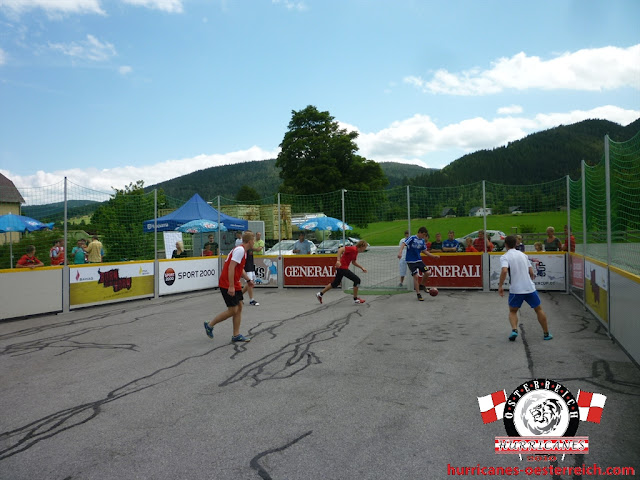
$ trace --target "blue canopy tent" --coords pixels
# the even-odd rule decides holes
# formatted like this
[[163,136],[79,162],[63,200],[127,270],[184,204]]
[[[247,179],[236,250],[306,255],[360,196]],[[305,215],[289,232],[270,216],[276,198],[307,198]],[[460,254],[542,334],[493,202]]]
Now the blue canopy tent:
[[[204,199],[195,193],[185,204],[173,212],[157,219],[157,229],[159,232],[168,231],[172,231],[186,223],[194,220],[203,219],[209,219],[217,221],[220,217],[220,222],[229,230],[241,230],[243,231],[248,229],[248,220],[240,219],[219,212],[208,204]],[[154,219],[143,222],[143,231],[151,234],[154,230]]]

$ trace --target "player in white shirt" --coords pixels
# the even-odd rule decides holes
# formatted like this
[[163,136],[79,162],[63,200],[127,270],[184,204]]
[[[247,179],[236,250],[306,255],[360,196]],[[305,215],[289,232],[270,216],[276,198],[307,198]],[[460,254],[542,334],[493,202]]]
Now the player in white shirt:
[[510,235],[505,238],[506,253],[501,256],[500,261],[502,267],[499,282],[499,296],[504,297],[503,285],[508,273],[510,277],[510,282],[508,303],[509,307],[509,319],[512,329],[509,340],[514,342],[518,335],[517,325],[518,319],[518,311],[525,300],[535,312],[544,334],[543,340],[551,340],[553,337],[548,328],[546,315],[541,306],[541,302],[533,281],[535,273],[527,255],[516,249],[516,236]]

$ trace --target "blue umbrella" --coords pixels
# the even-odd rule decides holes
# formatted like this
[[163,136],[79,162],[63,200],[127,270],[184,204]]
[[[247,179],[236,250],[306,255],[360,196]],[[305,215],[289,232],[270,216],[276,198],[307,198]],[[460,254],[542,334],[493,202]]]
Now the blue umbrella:
[[[9,213],[5,215],[0,216],[0,233],[17,232],[21,233],[53,228],[54,222],[46,224],[32,218],[24,216]],[[12,237],[10,237],[10,263],[12,269],[13,267]]]
[[174,230],[187,233],[197,234],[196,233],[212,232],[220,230],[221,231],[228,231],[224,224],[219,224],[215,221],[206,219],[198,219],[186,223],[180,226]]
[[309,219],[300,226],[301,229],[319,231],[317,230],[326,231],[339,231],[352,230],[352,227],[344,223],[340,220],[332,217],[314,217]]
[[9,213],[5,215],[0,216],[0,233],[13,232],[23,232],[27,231],[32,232],[38,230],[42,230],[47,228],[52,229],[54,222],[46,224],[32,218],[24,216]]

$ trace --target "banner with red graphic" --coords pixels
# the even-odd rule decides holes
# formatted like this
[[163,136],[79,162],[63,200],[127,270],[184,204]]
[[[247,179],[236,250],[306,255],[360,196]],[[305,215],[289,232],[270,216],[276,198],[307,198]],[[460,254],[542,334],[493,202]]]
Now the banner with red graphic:
[[482,254],[467,254],[455,253],[453,254],[440,254],[437,260],[427,256],[422,257],[423,261],[429,270],[430,274],[427,285],[431,287],[457,288],[483,288],[482,271]]
[[284,287],[299,286],[324,286],[334,280],[336,272],[335,266],[336,260],[335,256],[328,256],[307,255],[303,256],[283,256],[283,265]]

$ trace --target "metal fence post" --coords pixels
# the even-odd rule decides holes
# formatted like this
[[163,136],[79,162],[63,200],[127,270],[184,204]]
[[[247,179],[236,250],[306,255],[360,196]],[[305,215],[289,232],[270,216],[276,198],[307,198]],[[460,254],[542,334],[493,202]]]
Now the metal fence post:
[[483,180],[482,183],[483,208],[483,228],[484,232],[485,240],[483,247],[483,253],[487,253],[486,241],[487,229],[487,225],[486,194],[486,189],[485,180]]
[[[342,213],[342,217],[341,219],[344,225],[346,223],[345,218],[345,195],[346,189],[341,189],[341,199]],[[342,237],[344,243],[346,236],[346,231],[343,227],[342,232]]]
[[408,185],[406,186],[407,198],[407,212],[408,226],[408,230],[411,234],[411,214],[410,193],[410,186]]
[[571,236],[571,219],[570,184],[570,178],[568,174],[566,177],[566,189],[567,211],[567,236],[566,240],[567,252],[565,256],[565,273],[566,293],[569,294],[571,286],[570,283],[570,274],[569,276],[570,268]]
[[[277,279],[278,283],[278,289],[284,289],[284,260],[279,250],[278,254],[277,263],[278,275]],[[279,192],[277,195],[278,228],[278,242],[281,248],[282,235],[281,206],[281,195]]]
[[64,177],[64,251],[65,259],[63,265],[63,269],[62,273],[63,277],[62,282],[62,309],[63,313],[69,313],[70,309],[70,268],[68,264],[69,263],[68,246],[68,182],[67,177]]
[[159,298],[160,274],[159,260],[158,253],[157,221],[158,213],[158,204],[157,189],[154,189],[154,273],[154,298]]
[[[585,167],[586,165],[584,159],[581,162],[581,171],[582,205],[582,211],[583,233],[583,273],[585,265],[587,252],[587,228],[586,205],[586,178]],[[583,284],[583,291],[582,302],[585,309],[586,309],[586,288]]]
[[611,197],[610,174],[610,161],[609,140],[609,136],[605,135],[604,144],[605,142],[605,180],[606,202],[606,214],[607,236],[607,318],[607,332],[610,339],[611,337],[611,283],[611,272],[610,272],[612,253],[612,237],[611,214]]

